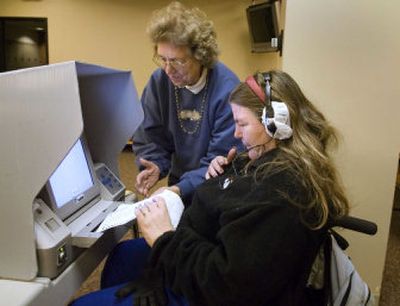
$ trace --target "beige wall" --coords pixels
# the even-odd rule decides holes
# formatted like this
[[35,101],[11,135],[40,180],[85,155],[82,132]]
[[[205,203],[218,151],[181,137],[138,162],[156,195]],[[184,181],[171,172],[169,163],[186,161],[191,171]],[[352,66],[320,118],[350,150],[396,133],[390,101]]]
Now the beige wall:
[[288,1],[286,11],[286,24],[285,47],[283,57],[283,68],[294,76],[301,84],[310,98],[319,106],[343,135],[343,143],[337,155],[337,160],[353,206],[353,214],[375,221],[379,227],[378,234],[374,237],[358,234],[351,234],[351,254],[361,273],[377,293],[381,284],[395,184],[400,144],[400,82],[399,71],[400,37],[398,31],[400,27],[400,20],[397,15],[400,10],[400,1],[349,0],[335,0],[328,3],[318,0]]
[[[152,54],[152,48],[145,32],[146,24],[153,10],[166,5],[171,1],[159,0],[142,1],[138,0],[35,0],[28,1],[17,0],[0,0],[0,16],[48,17],[49,45],[49,62],[53,63],[70,60],[77,60],[122,69],[132,70],[139,93],[141,92],[150,74],[155,67],[151,60]],[[277,53],[251,54],[245,10],[252,1],[236,0],[222,0],[214,1],[188,0],[182,2],[190,6],[199,6],[214,22],[221,51],[220,59],[236,72],[241,79],[258,69],[263,70],[280,67],[282,61]]]

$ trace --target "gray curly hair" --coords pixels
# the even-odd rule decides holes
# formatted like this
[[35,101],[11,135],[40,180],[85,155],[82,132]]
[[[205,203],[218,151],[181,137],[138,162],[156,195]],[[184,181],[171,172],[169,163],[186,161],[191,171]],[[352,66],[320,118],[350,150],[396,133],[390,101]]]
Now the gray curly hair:
[[188,46],[195,58],[204,66],[208,68],[212,67],[217,60],[219,52],[216,40],[216,33],[214,29],[213,22],[209,20],[204,12],[197,8],[188,9],[179,2],[173,2],[167,6],[154,12],[147,28],[147,31],[154,45],[156,52],[157,43],[162,42],[169,42],[177,46]]

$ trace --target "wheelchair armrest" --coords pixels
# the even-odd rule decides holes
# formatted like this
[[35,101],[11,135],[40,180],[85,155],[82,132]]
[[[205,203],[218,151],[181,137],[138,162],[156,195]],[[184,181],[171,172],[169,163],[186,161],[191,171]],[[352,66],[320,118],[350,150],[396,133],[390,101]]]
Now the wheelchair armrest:
[[350,216],[345,216],[333,221],[335,222],[330,226],[333,227],[337,227],[335,226],[341,227],[370,235],[375,235],[377,232],[377,225],[373,222],[367,220],[354,217]]

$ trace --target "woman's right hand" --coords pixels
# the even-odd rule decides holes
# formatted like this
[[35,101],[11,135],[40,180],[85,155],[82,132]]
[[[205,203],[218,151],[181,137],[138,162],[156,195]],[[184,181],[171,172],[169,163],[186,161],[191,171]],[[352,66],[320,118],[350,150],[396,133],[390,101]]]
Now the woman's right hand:
[[137,175],[136,180],[135,188],[140,194],[145,196],[148,197],[150,189],[157,183],[160,177],[160,170],[158,166],[154,163],[150,161],[140,158],[140,164],[146,168],[143,170]]
[[207,179],[218,176],[224,173],[224,167],[232,162],[232,161],[236,155],[237,151],[236,152],[236,147],[232,147],[234,148],[231,148],[226,157],[222,156],[218,156],[214,158],[211,162],[205,175],[206,180]]
[[137,218],[137,222],[139,230],[150,247],[152,247],[155,241],[163,234],[168,231],[174,230],[165,201],[162,197],[158,196],[159,197],[153,197],[151,201],[149,201],[143,205],[136,208],[135,213]]

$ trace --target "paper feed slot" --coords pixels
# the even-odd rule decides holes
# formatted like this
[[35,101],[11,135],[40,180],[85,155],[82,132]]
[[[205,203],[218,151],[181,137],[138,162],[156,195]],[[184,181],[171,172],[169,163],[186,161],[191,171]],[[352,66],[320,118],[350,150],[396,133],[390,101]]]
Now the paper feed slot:
[[82,214],[71,222],[68,227],[71,231],[72,245],[76,247],[83,248],[89,248],[101,237],[103,233],[95,231],[99,225],[105,218],[108,214],[114,211],[118,206],[119,202],[101,200],[95,204]]

